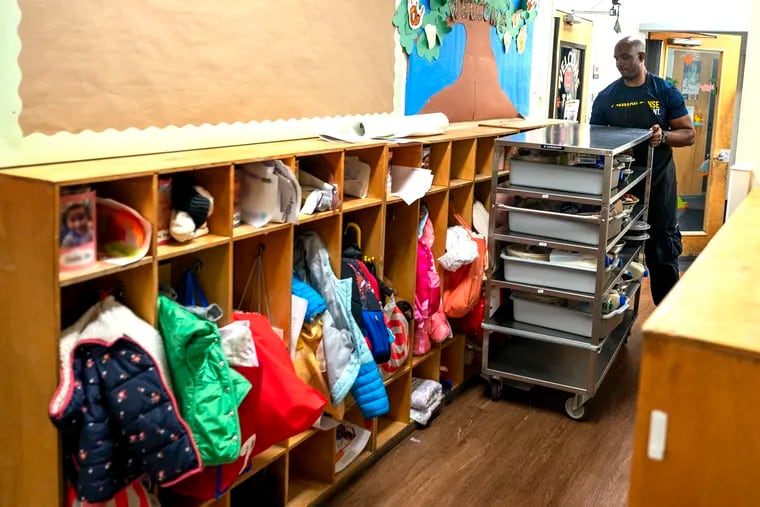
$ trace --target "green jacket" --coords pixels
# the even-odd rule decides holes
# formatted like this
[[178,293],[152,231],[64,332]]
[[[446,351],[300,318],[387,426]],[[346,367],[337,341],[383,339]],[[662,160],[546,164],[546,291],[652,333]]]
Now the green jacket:
[[198,317],[167,297],[160,295],[158,301],[158,326],[163,337],[174,390],[182,416],[190,427],[204,466],[218,465],[235,461],[239,457],[241,434],[237,408],[252,387],[247,379],[229,366],[222,349],[220,335],[216,324]]

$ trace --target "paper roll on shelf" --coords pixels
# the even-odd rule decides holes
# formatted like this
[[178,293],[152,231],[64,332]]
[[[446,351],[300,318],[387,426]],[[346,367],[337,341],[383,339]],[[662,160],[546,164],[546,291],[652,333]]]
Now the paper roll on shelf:
[[431,113],[418,115],[377,117],[365,119],[357,125],[357,133],[363,137],[376,138],[396,138],[422,136],[442,134],[449,127],[449,121],[446,115],[442,113]]

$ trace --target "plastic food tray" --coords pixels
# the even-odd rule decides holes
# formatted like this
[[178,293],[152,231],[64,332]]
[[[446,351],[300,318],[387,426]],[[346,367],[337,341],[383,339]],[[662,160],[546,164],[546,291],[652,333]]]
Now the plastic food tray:
[[[580,217],[559,213],[538,211],[510,206],[507,207],[509,228],[511,232],[568,241],[590,245],[599,245],[599,230],[602,224],[590,217]],[[607,239],[616,235],[621,231],[624,214],[610,218],[608,230]]]
[[[589,338],[592,336],[593,318],[592,314],[564,307],[542,303],[517,297],[512,294],[514,320],[520,322],[565,332]],[[602,337],[608,336],[623,319],[624,312],[621,312],[607,319],[602,319]]]
[[503,261],[504,277],[505,281],[517,283],[521,283],[556,289],[581,292],[591,294],[595,293],[596,269],[584,267],[563,265],[559,263],[514,257],[502,252],[500,256]]
[[[510,184],[520,186],[597,195],[602,195],[604,187],[604,169],[561,165],[528,161],[517,159],[510,159]],[[617,188],[620,170],[613,167],[611,188]]]

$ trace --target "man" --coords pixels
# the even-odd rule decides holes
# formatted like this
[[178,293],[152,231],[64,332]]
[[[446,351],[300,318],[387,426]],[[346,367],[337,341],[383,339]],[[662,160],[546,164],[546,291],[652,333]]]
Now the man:
[[[645,46],[641,40],[625,37],[616,44],[614,51],[616,65],[621,77],[599,93],[593,104],[590,123],[599,125],[650,129],[653,134],[649,142],[654,148],[650,202],[648,218],[650,239],[646,241],[645,256],[650,275],[651,293],[656,306],[679,280],[678,257],[682,251],[681,238],[676,217],[677,199],[675,167],[671,148],[693,145],[695,138],[695,132],[681,93],[675,87],[659,77],[648,73],[645,66]],[[648,147],[644,144],[636,147],[633,154],[638,164],[646,164]],[[643,194],[643,184],[633,191],[641,198]]]

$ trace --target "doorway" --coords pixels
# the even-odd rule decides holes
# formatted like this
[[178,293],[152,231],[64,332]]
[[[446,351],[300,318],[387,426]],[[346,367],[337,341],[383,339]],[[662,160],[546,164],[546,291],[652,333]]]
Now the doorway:
[[698,255],[724,222],[727,177],[732,147],[736,93],[739,81],[742,37],[738,35],[692,33],[656,32],[649,35],[650,39],[662,41],[659,69],[650,69],[674,85],[681,93],[695,128],[696,138],[693,146],[674,149],[678,190],[678,221],[683,237],[684,256]]

